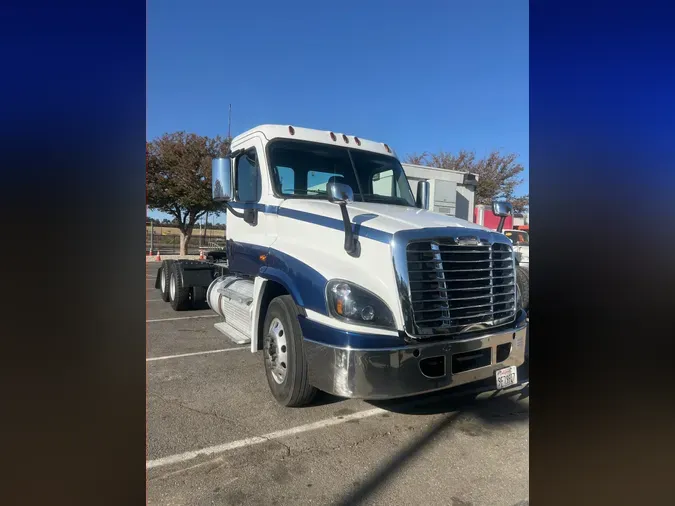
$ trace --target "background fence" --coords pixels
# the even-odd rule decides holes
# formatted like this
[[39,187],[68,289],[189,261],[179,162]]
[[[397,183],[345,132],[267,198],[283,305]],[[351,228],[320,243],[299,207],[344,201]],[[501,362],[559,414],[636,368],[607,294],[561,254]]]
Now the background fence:
[[[147,256],[151,250],[153,257],[159,251],[161,255],[176,255],[180,253],[180,233],[177,227],[166,225],[162,225],[146,223],[146,239],[145,252]],[[225,242],[225,230],[221,229],[205,228],[200,229],[198,225],[193,231],[193,234],[189,244],[187,253],[191,255],[198,255],[200,247],[210,250],[224,248]]]

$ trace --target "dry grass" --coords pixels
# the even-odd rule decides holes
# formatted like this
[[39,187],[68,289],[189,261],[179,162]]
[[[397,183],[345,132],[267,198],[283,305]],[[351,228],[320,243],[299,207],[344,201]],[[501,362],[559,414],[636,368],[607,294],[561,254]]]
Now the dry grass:
[[[154,225],[153,228],[153,232],[155,236],[161,235],[164,236],[179,236],[180,234],[178,227],[166,226],[158,226]],[[225,236],[225,230],[215,229],[207,229],[207,238],[220,238]],[[197,226],[193,231],[193,238],[199,236],[199,229]],[[146,233],[149,237],[150,231],[150,226],[146,224]]]

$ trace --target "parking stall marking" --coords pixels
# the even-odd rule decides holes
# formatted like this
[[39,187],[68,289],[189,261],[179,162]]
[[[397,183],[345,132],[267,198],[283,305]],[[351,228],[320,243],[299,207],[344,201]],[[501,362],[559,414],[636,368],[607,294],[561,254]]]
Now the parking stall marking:
[[231,348],[196,352],[181,354],[165,356],[147,358],[145,362],[164,360],[192,356],[216,353],[241,350],[250,349],[249,347],[237,347]]
[[209,447],[194,451],[190,451],[157,459],[146,461],[146,469],[150,469],[188,461],[196,458],[200,456],[207,456],[222,453],[239,448],[246,447],[297,434],[345,423],[351,420],[361,419],[371,417],[388,411],[379,407],[374,409],[363,411],[340,417],[335,417],[308,424],[295,427],[290,429],[273,432],[262,436],[257,436],[219,445]]
[[216,318],[220,316],[216,314],[212,314],[214,315],[199,315],[184,317],[177,317],[160,319],[156,319],[146,320],[146,323],[160,322],[167,321],[185,320],[189,319],[206,318]]

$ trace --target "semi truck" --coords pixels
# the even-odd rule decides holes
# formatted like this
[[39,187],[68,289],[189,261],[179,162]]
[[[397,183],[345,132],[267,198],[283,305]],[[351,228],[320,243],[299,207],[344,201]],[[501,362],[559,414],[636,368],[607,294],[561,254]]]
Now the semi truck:
[[[159,268],[155,286],[177,312],[205,304],[223,318],[214,326],[235,343],[250,343],[250,352],[259,352],[271,394],[283,407],[310,405],[319,390],[341,397],[372,400],[406,397],[488,379],[499,389],[518,384],[517,369],[524,361],[527,321],[516,280],[516,262],[511,241],[504,235],[467,221],[428,210],[428,184],[419,183],[415,197],[400,163],[389,145],[346,134],[284,125],[260,125],[233,138],[227,156],[212,160],[213,199],[226,211],[228,232],[225,251],[209,253],[206,261],[184,260],[164,261]],[[498,201],[493,208],[503,217],[511,214],[510,204]]]

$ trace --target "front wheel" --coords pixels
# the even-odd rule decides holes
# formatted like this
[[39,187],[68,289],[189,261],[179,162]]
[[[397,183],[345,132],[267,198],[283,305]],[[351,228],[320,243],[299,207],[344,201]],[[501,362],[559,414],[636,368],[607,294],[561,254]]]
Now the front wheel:
[[263,351],[264,364],[268,383],[273,396],[282,405],[288,407],[296,407],[305,406],[311,403],[317,393],[317,389],[309,384],[307,362],[304,354],[302,333],[297,318],[297,308],[291,296],[285,295],[273,299],[268,308],[264,324]]
[[517,270],[516,277],[517,283],[520,290],[523,309],[529,314],[529,268],[527,269],[517,265]]

